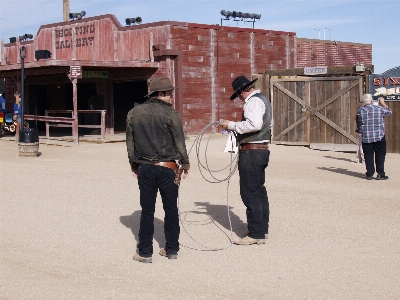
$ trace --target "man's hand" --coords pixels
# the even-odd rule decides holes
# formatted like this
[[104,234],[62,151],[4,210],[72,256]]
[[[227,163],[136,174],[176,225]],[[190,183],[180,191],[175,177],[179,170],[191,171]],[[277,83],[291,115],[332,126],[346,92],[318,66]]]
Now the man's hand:
[[132,176],[135,178],[139,177],[138,176],[138,169],[139,165],[136,163],[132,163],[131,166]]
[[385,102],[383,97],[379,97],[378,100],[380,105],[384,107],[388,107]]
[[227,120],[221,120],[220,125],[222,127],[227,130],[228,128],[229,122],[231,121]]
[[189,175],[190,171],[188,170],[183,170],[183,179],[186,179]]

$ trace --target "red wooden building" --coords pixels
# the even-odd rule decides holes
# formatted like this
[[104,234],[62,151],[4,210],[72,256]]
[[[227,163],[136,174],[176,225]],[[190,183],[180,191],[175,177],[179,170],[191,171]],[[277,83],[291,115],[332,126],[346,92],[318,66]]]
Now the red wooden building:
[[[242,102],[238,100],[230,101],[232,80],[242,74],[249,78],[254,74],[262,74],[266,70],[286,69],[308,66],[334,66],[353,65],[360,60],[365,64],[372,64],[372,46],[368,44],[336,43],[329,41],[298,39],[295,32],[289,32],[166,21],[125,27],[112,15],[103,15],[84,19],[41,26],[33,40],[10,43],[0,42],[1,63],[0,76],[6,80],[5,96],[8,107],[11,111],[15,101],[15,94],[21,89],[21,59],[19,53],[21,47],[25,46],[27,55],[24,61],[25,76],[24,109],[25,114],[43,116],[46,110],[67,110],[78,111],[90,109],[105,110],[106,133],[110,134],[125,130],[126,113],[135,105],[143,102],[147,93],[147,82],[153,76],[169,76],[178,88],[175,92],[174,107],[181,114],[186,134],[196,134],[209,123],[221,119],[238,119],[241,115]],[[35,52],[48,49],[52,56],[37,59]],[[78,67],[82,74],[76,79],[70,72],[71,66]],[[86,122],[78,116],[76,125]]]

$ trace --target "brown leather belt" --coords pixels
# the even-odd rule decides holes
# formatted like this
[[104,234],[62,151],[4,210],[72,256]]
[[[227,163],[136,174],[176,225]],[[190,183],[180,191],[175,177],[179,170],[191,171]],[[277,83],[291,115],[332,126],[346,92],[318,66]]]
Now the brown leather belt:
[[239,146],[239,150],[243,151],[246,150],[265,150],[269,149],[269,147],[268,143],[244,143]]
[[173,171],[177,171],[178,167],[176,163],[177,162],[157,162],[159,163],[154,163],[154,165],[156,165],[165,167],[175,170]]

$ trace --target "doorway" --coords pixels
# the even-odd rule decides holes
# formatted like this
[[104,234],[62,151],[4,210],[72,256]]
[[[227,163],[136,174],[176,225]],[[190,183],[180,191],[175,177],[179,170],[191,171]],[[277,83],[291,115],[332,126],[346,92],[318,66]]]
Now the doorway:
[[143,80],[139,81],[119,82],[113,83],[113,90],[114,112],[114,133],[125,132],[126,128],[126,118],[127,114],[132,108],[145,102],[148,91],[147,84],[147,80]]

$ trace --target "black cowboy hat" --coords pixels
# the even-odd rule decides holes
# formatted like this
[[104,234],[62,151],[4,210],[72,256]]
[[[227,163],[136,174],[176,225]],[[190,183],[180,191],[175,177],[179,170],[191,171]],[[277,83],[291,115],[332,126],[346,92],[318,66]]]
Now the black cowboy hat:
[[237,97],[237,93],[245,89],[250,86],[256,81],[259,79],[257,78],[251,81],[250,81],[244,76],[242,75],[238,77],[232,82],[232,86],[235,92],[234,93],[230,98],[231,101]]

